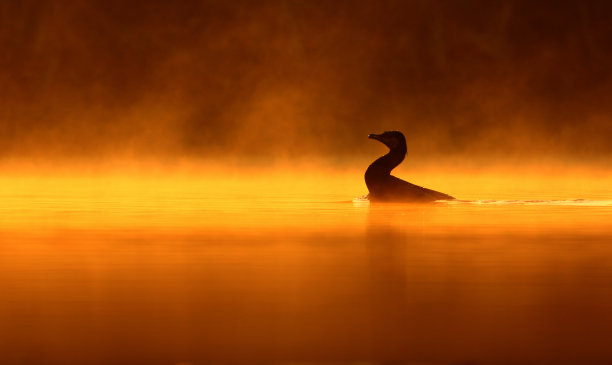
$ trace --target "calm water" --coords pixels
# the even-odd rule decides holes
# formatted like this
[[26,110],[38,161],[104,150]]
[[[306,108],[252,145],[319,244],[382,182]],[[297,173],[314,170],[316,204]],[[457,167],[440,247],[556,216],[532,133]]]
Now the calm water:
[[231,363],[448,364],[600,364],[612,362],[612,201],[596,194],[582,196],[570,191],[552,197],[537,191],[512,195],[462,195],[467,201],[426,205],[376,205],[352,198],[363,192],[363,186],[338,183],[324,194],[299,182],[279,187],[263,183],[246,187],[233,183],[206,185],[205,179],[196,180],[29,178],[4,182],[0,197],[0,362],[10,364],[219,364]]

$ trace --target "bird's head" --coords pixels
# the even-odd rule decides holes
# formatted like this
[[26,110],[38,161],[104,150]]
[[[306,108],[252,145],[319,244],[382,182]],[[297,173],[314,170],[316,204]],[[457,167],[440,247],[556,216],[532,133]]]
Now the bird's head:
[[406,141],[404,136],[401,132],[397,131],[386,131],[381,134],[369,134],[367,138],[377,140],[384,144],[392,151],[394,151],[406,153]]

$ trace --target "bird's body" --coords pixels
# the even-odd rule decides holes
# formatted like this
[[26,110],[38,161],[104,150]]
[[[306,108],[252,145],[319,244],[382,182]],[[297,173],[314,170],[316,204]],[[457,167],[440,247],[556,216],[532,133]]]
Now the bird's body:
[[405,139],[401,132],[394,131],[384,133],[379,135],[371,134],[369,138],[378,140],[388,146],[391,151],[373,162],[366,171],[365,176],[365,181],[369,191],[369,199],[372,201],[391,201],[414,202],[430,202],[438,200],[450,200],[454,199],[452,196],[416,185],[400,179],[390,174],[393,169],[403,161],[407,150]]

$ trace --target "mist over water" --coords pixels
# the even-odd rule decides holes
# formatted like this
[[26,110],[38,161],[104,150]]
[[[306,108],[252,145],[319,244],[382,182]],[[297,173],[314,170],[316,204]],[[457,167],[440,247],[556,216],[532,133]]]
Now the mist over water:
[[544,2],[520,1],[485,2],[407,1],[259,1],[182,1],[170,3],[158,1],[91,1],[84,3],[27,0],[0,4],[0,41],[4,50],[0,62],[0,111],[1,157],[106,158],[259,158],[266,159],[318,157],[333,159],[372,153],[363,137],[384,130],[402,130],[408,139],[409,153],[418,160],[448,158],[466,161],[484,156],[502,162],[509,158],[530,161],[574,159],[583,164],[609,164],[611,131],[609,96],[611,89],[609,64],[612,49],[607,15],[611,6],[604,2],[571,1],[561,6]]
[[[24,0],[0,2],[0,294],[0,363],[35,364],[509,364],[606,364],[612,359],[612,269],[611,117],[612,4],[596,1],[344,1],[102,1]],[[421,204],[375,203],[365,198],[364,170],[388,149],[367,135],[397,129],[406,135],[408,155],[392,173],[407,181],[452,195],[458,200]]]

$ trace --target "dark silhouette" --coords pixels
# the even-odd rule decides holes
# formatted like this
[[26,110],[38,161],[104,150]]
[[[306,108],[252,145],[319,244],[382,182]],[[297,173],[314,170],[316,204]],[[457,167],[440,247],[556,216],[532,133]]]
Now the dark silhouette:
[[415,185],[390,175],[391,171],[404,160],[407,150],[405,137],[400,131],[387,131],[381,134],[370,134],[368,138],[377,140],[383,143],[390,149],[389,153],[379,158],[370,165],[365,173],[365,181],[369,191],[369,199],[372,201],[393,201],[416,202],[430,202],[438,200],[449,200],[454,198],[446,194]]

